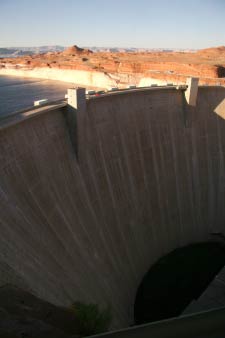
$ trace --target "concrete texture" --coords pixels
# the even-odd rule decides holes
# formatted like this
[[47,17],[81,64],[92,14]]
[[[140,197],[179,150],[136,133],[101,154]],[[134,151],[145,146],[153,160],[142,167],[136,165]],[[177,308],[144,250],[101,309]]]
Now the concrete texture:
[[199,80],[200,79],[191,77],[192,78],[188,78],[186,83],[188,87],[185,93],[186,100],[189,105],[194,106],[196,105],[198,90],[198,84]]
[[113,312],[113,328],[126,326],[133,322],[133,306],[137,289],[145,273],[157,259],[175,248],[191,243],[208,239],[211,232],[224,232],[225,216],[224,200],[225,194],[224,158],[225,148],[225,122],[223,118],[225,111],[225,87],[199,87],[196,107],[186,106],[183,91],[172,88],[147,90],[89,99],[83,116],[78,116],[75,149],[71,142],[73,135],[69,133],[66,107],[62,106],[22,119],[15,118],[15,124],[4,120],[0,132],[0,262],[8,265],[15,274],[11,274],[11,284],[19,279],[37,295],[57,305],[68,305],[77,300],[111,305]]

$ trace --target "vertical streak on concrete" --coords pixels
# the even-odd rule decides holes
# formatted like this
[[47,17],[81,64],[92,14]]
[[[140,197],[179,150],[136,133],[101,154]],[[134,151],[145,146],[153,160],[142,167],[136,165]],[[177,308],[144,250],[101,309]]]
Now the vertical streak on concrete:
[[[134,176],[132,172],[132,159],[129,158],[128,153],[129,153],[127,147],[128,143],[124,135],[120,135],[121,139],[122,146],[124,159],[124,163],[128,173],[128,177],[127,177],[129,184],[129,186],[131,193],[129,197],[132,201],[133,210],[132,215],[133,213],[133,220],[129,221],[131,228],[130,226],[131,233],[134,238],[135,235],[135,230],[133,233],[132,228],[132,226],[135,221],[139,223],[139,216],[138,218],[139,210],[138,195],[135,184],[134,180]],[[141,251],[139,247],[136,247],[135,250],[139,258],[141,254],[140,251]],[[135,269],[133,269],[133,273],[135,277],[136,276]],[[134,240],[136,239],[135,237]]]
[[191,153],[191,133],[190,129],[186,129],[186,133],[185,131],[186,136],[184,140],[185,158],[185,163],[187,170],[187,182],[188,186],[187,187],[189,198],[191,211],[190,215],[191,221],[189,221],[188,237],[188,241],[189,243],[189,238],[191,238],[193,232],[197,225],[197,223],[195,215],[194,195],[193,184],[192,174]]
[[193,187],[194,197],[195,211],[197,222],[197,227],[195,231],[196,231],[197,238],[200,237],[201,229],[202,225],[202,221],[201,212],[202,214],[201,205],[201,191],[199,179],[199,168],[198,155],[197,148],[198,140],[197,129],[196,127],[192,129],[192,138],[191,136],[192,144],[192,167]]
[[213,177],[212,160],[212,156],[210,152],[209,136],[207,132],[206,139],[207,154],[208,172],[208,184],[209,188],[208,197],[209,211],[208,209],[209,221],[209,232],[213,232],[213,224],[215,220],[214,221],[215,210],[214,205],[215,207],[215,201],[216,199],[215,192],[213,184]]
[[225,174],[224,157],[224,153],[222,145],[222,134],[221,129],[222,129],[220,124],[219,117],[217,117],[217,126],[218,136],[219,164],[218,183],[218,188],[217,203],[218,211],[217,209],[218,214],[217,217],[218,221],[217,225],[219,228],[221,232],[225,233],[223,218],[224,219],[225,212],[224,209],[224,202],[223,197],[225,189]]
[[131,195],[133,202],[134,207],[135,209],[137,204],[135,188],[133,180],[133,176],[131,171],[131,167],[129,163],[128,153],[126,147],[126,141],[124,136],[121,132],[120,134],[123,151],[125,163],[128,173],[129,184],[131,193]]
[[[107,169],[107,167],[104,156],[101,143],[100,144],[100,148],[101,156],[106,177],[109,188],[110,194],[112,200],[112,204],[115,211],[115,213],[117,225],[116,225],[119,230],[121,226],[119,216],[117,212],[116,213],[116,209],[117,211],[115,198],[114,196],[112,186],[113,182],[111,182]],[[126,240],[123,234],[123,230],[121,228],[120,232],[122,236],[121,237],[121,242],[123,246],[123,248],[125,252],[126,258],[129,263],[129,266],[133,268],[132,269],[135,276],[135,270],[133,267],[132,261],[130,260],[130,256],[128,250],[126,242]]]
[[169,125],[170,135],[172,143],[172,147],[173,163],[174,171],[175,175],[176,189],[177,200],[177,204],[179,219],[179,230],[177,236],[178,236],[179,244],[182,238],[183,230],[181,215],[181,197],[179,185],[179,179],[178,181],[179,174],[177,166],[177,161],[176,144],[174,130],[172,116],[171,114],[169,117]]
[[[130,221],[131,224],[138,221],[136,218],[138,213],[138,203],[137,196],[138,196],[135,185],[134,178],[132,171],[132,159],[128,156],[129,152],[128,149],[129,143],[125,136],[122,132],[120,126],[119,127],[119,136],[121,140],[123,154],[124,164],[128,173],[128,177],[126,178],[128,182],[129,186],[130,195],[127,196],[132,200],[133,213],[132,211],[132,217]],[[137,253],[141,250],[137,246],[135,249]],[[134,233],[132,230],[132,225],[130,229],[132,235],[134,235]],[[134,275],[136,275],[135,270],[134,268],[133,271]]]
[[[139,209],[138,214],[139,212],[139,219],[136,221],[139,222],[141,221],[144,214],[148,213],[148,214],[152,215],[152,209],[150,203],[148,205],[148,210],[146,210],[146,203],[145,199],[148,194],[149,188],[145,166],[144,158],[143,154],[143,150],[141,146],[140,135],[138,132],[137,127],[136,128],[135,136],[136,138],[139,152],[140,156],[140,174],[143,175],[144,184],[145,188],[143,189],[141,193],[141,197],[139,203]],[[144,262],[144,258],[149,251],[148,247],[145,248],[144,243],[140,244],[144,250],[139,250],[141,255],[143,256],[143,260]],[[151,240],[152,238],[152,231],[146,230],[146,233],[150,234]],[[149,237],[142,237],[142,241],[143,243]],[[151,223],[146,226],[150,229],[151,229]],[[153,252],[152,248],[150,252]]]
[[[161,187],[161,185],[159,175],[159,171],[158,162],[156,159],[156,151],[154,139],[152,135],[152,127],[150,122],[149,126],[151,142],[152,146],[153,156],[153,163],[154,171],[156,179],[157,191],[157,198],[160,210],[161,210],[159,217],[160,221],[160,229],[157,229],[161,234],[162,235],[164,236],[163,228],[165,224],[165,220],[164,209],[162,203],[162,196],[160,191]],[[165,248],[162,249],[161,256],[164,252]],[[165,238],[163,238],[163,241],[165,245]],[[152,198],[154,198],[153,195]]]
[[209,164],[209,159],[208,138],[208,130],[207,121],[205,118],[202,124],[202,125],[204,137],[204,151],[203,155],[204,161],[204,168],[205,174],[200,176],[204,177],[203,178],[204,182],[204,186],[203,191],[204,189],[204,194],[203,198],[200,198],[205,201],[206,208],[205,212],[203,216],[204,227],[203,232],[206,228],[210,233],[211,223],[210,210],[211,206],[210,205],[209,194],[212,192],[211,187],[211,172]]

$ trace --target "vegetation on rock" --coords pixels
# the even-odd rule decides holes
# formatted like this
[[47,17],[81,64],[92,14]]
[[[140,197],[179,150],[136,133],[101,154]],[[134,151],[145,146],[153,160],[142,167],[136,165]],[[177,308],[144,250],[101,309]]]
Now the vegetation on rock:
[[81,302],[76,302],[72,305],[71,309],[73,313],[74,312],[76,319],[77,327],[78,331],[81,336],[87,336],[101,333],[107,331],[111,322],[112,317],[110,308],[108,307],[104,309],[100,310],[98,305],[93,303],[85,304]]

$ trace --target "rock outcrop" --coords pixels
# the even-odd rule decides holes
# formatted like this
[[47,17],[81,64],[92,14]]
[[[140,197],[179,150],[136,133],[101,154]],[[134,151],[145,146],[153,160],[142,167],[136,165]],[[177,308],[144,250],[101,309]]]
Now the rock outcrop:
[[80,337],[77,334],[75,317],[68,309],[64,308],[58,307],[36,297],[30,293],[10,285],[5,286],[0,288],[0,337],[9,338],[22,338],[20,337],[39,338],[51,337],[58,338],[69,338]]
[[216,55],[221,55],[221,54],[225,55],[225,46],[218,46],[220,47],[210,48],[202,49],[198,51],[198,54],[213,55],[211,54]]
[[84,49],[77,46],[78,45],[73,45],[62,52],[63,55],[75,55],[79,54],[77,55],[84,54],[91,54],[92,52],[92,51],[88,49]]
[[[176,82],[178,78],[183,78],[182,82],[186,83],[186,78],[191,76],[200,78],[200,83],[215,84],[219,81],[224,85],[225,69],[225,47],[212,48],[201,50],[196,53],[190,52],[159,52],[127,53],[93,52],[88,49],[84,49],[74,45],[61,52],[31,55],[18,58],[5,59],[1,59],[0,66],[0,74],[2,69],[33,69],[44,68],[53,69],[87,71],[91,80],[93,72],[99,72],[110,77],[118,77],[119,81],[116,85],[124,85],[124,80],[119,80],[126,75],[128,80],[125,85],[130,84],[129,80],[129,76],[136,76],[139,78],[151,78],[157,80],[157,84],[163,79],[169,78],[170,82]],[[60,80],[65,81],[69,81],[60,75]],[[78,83],[77,84],[86,86],[86,83]],[[101,87],[96,82],[94,86]],[[138,81],[134,83],[138,86]],[[89,86],[93,86],[91,82]]]

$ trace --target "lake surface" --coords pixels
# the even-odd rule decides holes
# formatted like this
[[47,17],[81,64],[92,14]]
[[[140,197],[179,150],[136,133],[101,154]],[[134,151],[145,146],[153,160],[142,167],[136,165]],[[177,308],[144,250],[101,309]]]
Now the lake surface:
[[32,78],[28,78],[8,76],[0,76],[0,117],[2,116],[9,115],[17,111],[27,108],[32,107],[35,100],[47,99],[52,100],[56,100],[64,98],[68,88],[75,86],[71,83],[67,83],[58,81],[42,79]]

